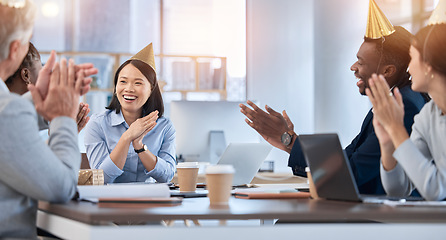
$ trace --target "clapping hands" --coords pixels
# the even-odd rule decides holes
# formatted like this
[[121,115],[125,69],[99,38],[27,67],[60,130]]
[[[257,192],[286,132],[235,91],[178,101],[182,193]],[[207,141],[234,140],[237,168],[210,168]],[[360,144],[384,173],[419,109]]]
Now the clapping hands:
[[126,132],[128,139],[132,141],[134,148],[141,148],[142,146],[142,140],[146,134],[152,130],[156,125],[156,122],[158,118],[158,112],[157,110],[152,112],[148,115],[144,117],[138,119],[130,125],[129,129]]
[[294,126],[290,119],[284,110],[281,114],[266,105],[265,108],[266,112],[261,109],[255,104],[251,101],[247,100],[247,104],[252,107],[252,109],[247,106],[243,104],[239,105],[241,109],[240,111],[246,116],[245,122],[255,130],[268,142],[272,145],[278,148],[288,152],[291,150],[281,143],[281,137],[283,133],[294,130]]
[[[42,96],[41,92],[38,87],[30,83],[28,87],[32,95],[36,110],[41,116],[50,121],[56,117],[63,116],[71,117],[75,120],[78,112],[78,103],[80,95],[85,87],[85,76],[84,71],[76,71],[74,61],[70,59],[67,66],[67,59],[62,59],[59,63],[55,63],[51,71],[45,80],[49,82],[46,88],[46,95]],[[45,65],[45,71],[48,71],[49,66]],[[41,81],[39,73],[39,78],[37,82]]]
[[[49,58],[43,68],[40,70],[37,81],[35,86],[39,91],[42,98],[45,99],[48,93],[49,87],[50,78],[55,66],[56,62],[56,55],[55,51],[52,51]],[[94,65],[90,63],[84,63],[82,64],[74,65],[75,81],[76,82],[80,81],[82,86],[79,90],[79,95],[84,95],[89,91],[92,78],[88,76],[90,76],[98,73],[98,69],[94,67]]]
[[409,137],[404,125],[404,106],[402,96],[398,88],[396,86],[392,94],[385,78],[381,75],[373,74],[369,81],[370,89],[366,88],[366,93],[373,105],[373,110],[374,116],[373,123],[376,134],[380,144],[383,165],[385,169],[393,169],[396,163],[391,157],[396,148]]

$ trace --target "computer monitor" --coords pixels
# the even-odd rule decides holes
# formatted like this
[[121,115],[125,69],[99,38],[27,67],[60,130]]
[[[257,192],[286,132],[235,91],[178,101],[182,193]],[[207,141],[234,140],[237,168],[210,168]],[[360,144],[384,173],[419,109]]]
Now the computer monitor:
[[243,143],[247,143],[260,142],[261,136],[244,121],[245,117],[240,111],[239,104],[242,102],[233,102],[221,101],[217,102],[201,101],[172,101],[170,104],[170,114],[169,116],[173,123],[176,130],[176,150],[177,156],[181,156],[186,161],[192,161],[216,163],[228,144],[232,142]]

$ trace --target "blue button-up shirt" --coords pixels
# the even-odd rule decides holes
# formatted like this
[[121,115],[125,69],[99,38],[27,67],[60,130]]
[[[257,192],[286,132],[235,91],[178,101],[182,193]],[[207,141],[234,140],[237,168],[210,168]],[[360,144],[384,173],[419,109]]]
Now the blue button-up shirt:
[[116,166],[110,157],[110,154],[117,144],[121,136],[129,127],[124,118],[121,111],[118,115],[116,111],[106,110],[104,113],[93,115],[85,128],[85,134],[84,141],[86,148],[86,153],[89,160],[90,167],[94,169],[104,169],[105,183],[118,182],[143,182],[152,177],[158,182],[167,182],[171,181],[174,175],[176,163],[175,156],[175,130],[173,124],[169,119],[162,117],[157,120],[157,125],[143,138],[142,142],[147,146],[149,151],[157,156],[157,163],[154,169],[150,171],[146,170],[134,149],[131,142],[128,152],[126,162],[122,170]]

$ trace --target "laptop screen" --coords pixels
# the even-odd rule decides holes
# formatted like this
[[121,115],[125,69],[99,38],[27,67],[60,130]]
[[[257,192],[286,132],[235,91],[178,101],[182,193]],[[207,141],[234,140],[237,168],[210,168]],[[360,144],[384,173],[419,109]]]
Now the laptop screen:
[[235,172],[233,180],[233,185],[237,186],[238,185],[249,184],[252,180],[258,171],[263,161],[265,160],[272,148],[269,144],[265,143],[230,143],[221,157],[217,164],[229,164],[234,166]]
[[360,199],[356,183],[351,170],[349,162],[342,148],[337,134],[315,134],[311,135],[299,135],[298,139],[301,144],[302,150],[310,169],[317,193],[322,198],[339,200],[360,201]]

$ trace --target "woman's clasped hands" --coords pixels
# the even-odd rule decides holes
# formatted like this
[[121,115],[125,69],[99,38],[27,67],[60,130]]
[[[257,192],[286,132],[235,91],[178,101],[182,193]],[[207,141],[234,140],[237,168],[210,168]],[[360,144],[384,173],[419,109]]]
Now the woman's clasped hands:
[[129,128],[125,133],[127,137],[132,143],[135,149],[138,148],[142,148],[143,144],[142,145],[142,140],[146,134],[152,130],[156,125],[156,122],[158,118],[158,112],[157,110],[152,112],[148,115],[144,117],[138,119],[131,124]]

